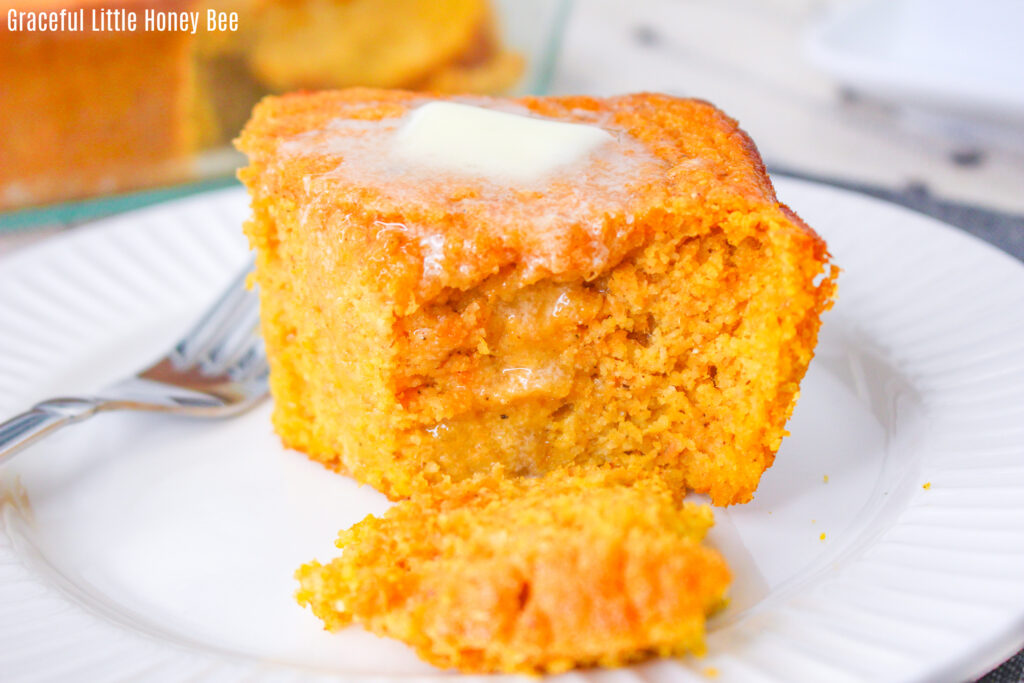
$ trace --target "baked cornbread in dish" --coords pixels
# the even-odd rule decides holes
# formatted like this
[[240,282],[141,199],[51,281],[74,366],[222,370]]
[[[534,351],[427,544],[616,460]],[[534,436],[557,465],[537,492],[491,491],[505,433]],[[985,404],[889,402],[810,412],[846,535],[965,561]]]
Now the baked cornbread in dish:
[[[182,180],[191,169],[190,156],[200,133],[193,108],[194,76],[189,58],[190,35],[180,32],[110,31],[93,30],[89,21],[74,31],[12,31],[5,22],[0,25],[0,210]],[[93,9],[138,11],[151,7],[162,11],[184,11],[192,8],[191,0],[15,0],[11,10],[37,13],[82,10],[87,17]]]
[[539,475],[569,465],[613,463],[639,471],[657,471],[676,488],[708,492],[716,505],[747,502],[778,449],[816,342],[821,313],[831,304],[836,274],[823,241],[789,209],[778,202],[753,144],[732,119],[705,102],[646,93],[609,98],[569,97],[508,99],[457,98],[464,104],[526,116],[601,128],[608,139],[583,157],[537,179],[502,181],[489,176],[408,164],[394,152],[395,138],[430,99],[408,92],[355,89],[267,98],[256,109],[237,144],[251,162],[239,175],[251,192],[253,213],[245,228],[256,254],[263,330],[271,365],[274,424],[284,443],[397,499],[449,480],[463,480],[499,464],[508,475]]
[[496,92],[512,86],[525,68],[522,56],[503,49],[489,0],[266,0],[252,0],[242,15],[252,26],[240,39],[255,77],[275,91],[345,87],[358,85],[452,92]]
[[616,666],[647,656],[702,652],[705,616],[722,603],[731,575],[719,553],[700,544],[713,519],[709,507],[681,502],[658,477],[636,477],[627,470],[590,469],[579,472],[560,470],[541,478],[476,477],[399,503],[379,518],[371,516],[339,535],[340,557],[324,565],[314,562],[298,570],[300,602],[309,605],[332,631],[355,621],[374,633],[399,639],[414,647],[421,657],[436,666],[470,672],[558,672],[585,665]]

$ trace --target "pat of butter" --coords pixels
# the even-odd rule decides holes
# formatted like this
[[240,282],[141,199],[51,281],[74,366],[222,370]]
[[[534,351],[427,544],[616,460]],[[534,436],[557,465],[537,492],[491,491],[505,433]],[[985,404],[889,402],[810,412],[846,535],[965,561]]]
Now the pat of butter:
[[431,102],[415,109],[396,135],[393,153],[402,162],[453,172],[486,177],[499,182],[527,182],[539,180],[556,170],[584,159],[599,146],[614,139],[607,131],[594,126],[561,122],[450,102]]

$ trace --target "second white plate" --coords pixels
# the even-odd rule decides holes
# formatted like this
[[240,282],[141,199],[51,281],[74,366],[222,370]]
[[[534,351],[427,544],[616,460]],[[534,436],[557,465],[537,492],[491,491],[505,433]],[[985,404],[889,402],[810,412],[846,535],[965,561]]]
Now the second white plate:
[[808,34],[805,51],[812,62],[847,86],[891,102],[959,116],[1009,125],[996,129],[1004,135],[1015,135],[1024,121],[1024,44],[1019,35],[1024,22],[1024,5],[1016,0],[989,0],[971,3],[960,0],[870,0],[837,4],[831,15]]

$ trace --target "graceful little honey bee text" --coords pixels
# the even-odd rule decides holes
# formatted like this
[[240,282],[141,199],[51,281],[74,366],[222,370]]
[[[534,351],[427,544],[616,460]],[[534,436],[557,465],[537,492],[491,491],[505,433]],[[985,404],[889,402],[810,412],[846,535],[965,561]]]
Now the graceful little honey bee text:
[[200,31],[211,32],[236,32],[239,27],[238,13],[209,9],[204,12],[196,11],[176,11],[149,9],[142,11],[119,8],[80,8],[55,11],[21,11],[14,9],[8,10],[6,23],[8,31],[31,32],[134,32],[138,31],[159,33],[174,32],[195,34]]

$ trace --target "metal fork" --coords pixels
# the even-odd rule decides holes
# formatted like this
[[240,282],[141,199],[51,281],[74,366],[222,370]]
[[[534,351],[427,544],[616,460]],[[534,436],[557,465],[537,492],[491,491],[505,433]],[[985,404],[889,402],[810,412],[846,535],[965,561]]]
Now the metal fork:
[[9,460],[13,455],[59,428],[82,421],[100,412],[123,409],[172,413],[198,417],[226,417],[236,415],[249,409],[267,394],[268,365],[258,327],[259,315],[257,293],[246,288],[245,280],[251,268],[251,262],[234,280],[217,301],[194,326],[163,358],[135,375],[112,385],[92,397],[70,397],[49,399],[0,424],[0,465]]

